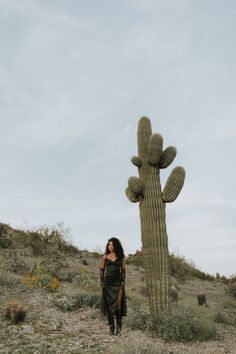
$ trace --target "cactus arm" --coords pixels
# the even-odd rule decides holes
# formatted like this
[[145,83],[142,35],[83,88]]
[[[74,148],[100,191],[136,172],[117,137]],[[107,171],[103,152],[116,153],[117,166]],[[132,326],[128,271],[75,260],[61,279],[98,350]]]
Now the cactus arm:
[[135,203],[139,201],[139,196],[137,194],[133,193],[129,187],[127,187],[125,191],[127,198],[133,203]]
[[162,195],[162,199],[164,203],[171,202],[173,202],[178,196],[183,186],[185,177],[185,171],[183,167],[179,166],[176,166],[172,171],[166,182]]
[[169,146],[162,152],[159,163],[158,162],[158,167],[161,169],[168,167],[173,161],[176,156],[177,152],[176,148],[173,146]]
[[152,133],[151,127],[151,123],[148,117],[143,117],[139,120],[137,137],[138,139],[138,154],[143,164],[144,160],[146,162],[148,159],[148,146],[150,137]]
[[139,168],[141,165],[141,161],[140,157],[136,156],[133,156],[131,159],[131,161],[135,166]]
[[150,165],[154,166],[158,165],[160,159],[162,154],[163,143],[163,139],[161,135],[154,133],[156,134],[152,134],[149,140],[148,149],[148,160],[150,164]]
[[143,193],[144,188],[144,184],[141,178],[137,177],[130,177],[128,180],[128,185],[130,189],[133,194],[139,196],[137,195],[142,195]]

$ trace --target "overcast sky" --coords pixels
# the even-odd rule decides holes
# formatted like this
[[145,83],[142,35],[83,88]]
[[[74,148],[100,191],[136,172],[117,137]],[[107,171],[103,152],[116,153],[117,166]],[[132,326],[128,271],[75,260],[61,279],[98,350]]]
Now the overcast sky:
[[169,250],[192,261],[201,270],[213,274],[217,272],[228,276],[236,273],[236,190],[235,186],[236,164],[236,4],[235,0],[85,0],[0,0],[0,118],[1,128],[0,151],[0,221],[15,227],[32,229],[44,225],[52,226],[60,222],[70,229],[74,244],[89,250],[104,250],[108,237],[115,236],[121,239],[126,254],[135,252],[141,245],[139,205],[130,203],[124,193],[129,176],[137,175],[137,168],[130,163],[130,158],[137,153],[137,127],[139,118],[144,115],[151,119],[153,132],[163,134],[164,146],[173,145],[177,147],[177,157],[167,169],[161,172],[162,187],[173,167],[181,164],[186,170],[185,184],[177,200],[166,207]]

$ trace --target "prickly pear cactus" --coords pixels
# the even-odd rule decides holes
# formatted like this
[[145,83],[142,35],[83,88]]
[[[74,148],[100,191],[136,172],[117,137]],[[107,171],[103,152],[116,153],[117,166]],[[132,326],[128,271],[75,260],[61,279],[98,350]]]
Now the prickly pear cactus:
[[168,167],[172,162],[176,155],[176,147],[170,146],[163,150],[163,137],[159,134],[152,134],[150,119],[143,117],[139,120],[137,139],[138,137],[138,156],[133,156],[131,160],[134,165],[138,168],[139,177],[130,177],[128,181],[128,186],[126,189],[126,195],[131,202],[139,202],[141,225],[141,232],[145,269],[145,275],[150,305],[151,313],[160,313],[168,305],[169,281],[169,271],[168,267],[169,263],[168,240],[166,228],[165,215],[165,204],[174,201],[180,192],[184,183],[185,173],[184,169],[179,166],[173,169],[162,192],[161,187],[159,173],[160,169]]

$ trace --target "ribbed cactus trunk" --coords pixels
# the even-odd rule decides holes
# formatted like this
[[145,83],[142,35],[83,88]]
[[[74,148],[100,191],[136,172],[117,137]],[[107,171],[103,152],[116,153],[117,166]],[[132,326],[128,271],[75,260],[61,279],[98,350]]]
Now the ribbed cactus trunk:
[[174,201],[177,197],[183,185],[185,174],[183,167],[176,167],[172,172],[162,193],[159,172],[161,168],[167,168],[176,156],[176,150],[172,145],[163,151],[163,140],[161,134],[152,134],[151,125],[149,118],[144,117],[140,119],[138,129],[138,156],[131,157],[133,164],[138,167],[139,177],[130,177],[128,181],[128,186],[126,190],[126,194],[130,201],[135,202],[139,201],[141,225],[141,232],[145,269],[145,275],[150,305],[151,313],[159,313],[169,304],[169,262],[168,241],[165,218],[165,203]]

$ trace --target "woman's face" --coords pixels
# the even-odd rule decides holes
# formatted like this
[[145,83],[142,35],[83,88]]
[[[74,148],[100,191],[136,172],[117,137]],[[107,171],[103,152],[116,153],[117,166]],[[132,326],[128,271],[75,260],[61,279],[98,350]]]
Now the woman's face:
[[114,252],[114,246],[112,241],[109,241],[108,246],[109,253],[110,252]]

